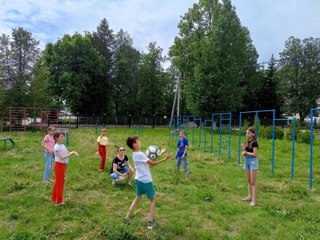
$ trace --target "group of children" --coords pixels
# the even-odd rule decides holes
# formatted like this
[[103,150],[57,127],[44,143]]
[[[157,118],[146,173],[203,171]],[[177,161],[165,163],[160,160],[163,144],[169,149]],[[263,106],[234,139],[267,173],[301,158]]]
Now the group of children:
[[[136,197],[132,202],[125,217],[125,221],[129,223],[131,215],[145,193],[150,202],[150,206],[148,216],[148,229],[153,229],[155,225],[154,215],[155,209],[155,191],[150,170],[149,165],[154,166],[159,164],[169,159],[172,155],[172,153],[167,154],[163,159],[159,160],[149,159],[141,150],[142,144],[139,136],[129,136],[126,141],[127,146],[133,151],[132,156],[135,168]],[[79,154],[75,151],[69,152],[63,144],[64,138],[64,134],[58,132],[54,133],[54,127],[48,127],[48,133],[44,138],[42,145],[45,151],[46,166],[44,176],[44,182],[50,182],[50,172],[52,164],[50,161],[54,155],[55,161],[54,168],[55,176],[54,185],[51,199],[58,205],[63,205],[62,197],[64,185],[64,175],[66,171],[68,161],[68,157]],[[243,167],[246,172],[248,184],[248,196],[242,199],[244,201],[250,201],[250,206],[256,206],[256,179],[258,167],[258,144],[255,135],[255,129],[250,127],[246,130],[246,143],[241,145],[243,151],[242,154],[245,158]],[[110,174],[113,187],[117,182],[124,181],[127,176],[128,185],[132,186],[131,181],[134,171],[129,162],[128,158],[125,154],[125,149],[122,145],[117,148],[117,154],[113,159]],[[176,169],[178,173],[182,162],[186,176],[189,177],[189,173],[187,159],[187,151],[189,144],[184,131],[179,131],[179,138],[177,146],[178,150],[175,156],[176,162]],[[103,129],[100,136],[97,138],[98,150],[101,158],[99,171],[104,171],[106,162],[107,152],[107,147],[111,145],[106,135],[106,129]],[[167,150],[163,147],[160,152],[160,156]]]

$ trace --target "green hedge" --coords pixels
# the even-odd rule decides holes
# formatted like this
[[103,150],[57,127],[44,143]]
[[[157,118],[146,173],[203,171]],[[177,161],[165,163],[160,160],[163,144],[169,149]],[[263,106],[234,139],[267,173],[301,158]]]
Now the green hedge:
[[[301,143],[305,143],[310,144],[310,131],[299,131],[297,134],[297,142]],[[313,139],[315,138],[313,134]]]
[[[285,130],[279,127],[275,127],[275,139],[285,139],[289,141],[292,141],[292,132],[291,128]],[[295,137],[295,141],[296,141],[300,143],[305,143],[309,144],[310,142],[310,132],[307,130],[298,130],[296,129]],[[272,139],[272,126],[267,126],[269,127],[262,127],[259,129],[258,136],[259,138]],[[231,134],[234,135],[238,136],[239,132],[239,130],[232,129]],[[216,129],[214,134],[219,135],[220,133],[219,129]],[[245,129],[247,128],[242,128],[242,134],[245,135]],[[313,136],[313,140],[315,138],[314,134]]]
[[[292,141],[292,128],[290,127],[286,133],[285,135],[285,139],[289,141]],[[297,129],[295,129],[295,141],[297,141]]]
[[[259,137],[265,138],[268,139],[272,139],[272,126],[267,126],[269,127],[264,127],[259,130]],[[275,128],[275,139],[284,139],[284,133],[283,129],[279,128]]]

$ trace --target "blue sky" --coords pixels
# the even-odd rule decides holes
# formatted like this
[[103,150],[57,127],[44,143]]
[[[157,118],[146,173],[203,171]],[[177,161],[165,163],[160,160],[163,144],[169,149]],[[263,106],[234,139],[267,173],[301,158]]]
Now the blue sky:
[[[169,47],[173,44],[174,37],[178,35],[178,30],[177,26],[180,20],[180,16],[184,15],[187,11],[197,0],[46,0],[0,0],[0,33],[10,34],[12,28],[23,27],[32,32],[34,37],[40,41],[43,48],[47,42],[54,42],[65,34],[84,33],[84,31],[94,31],[102,19],[106,18],[114,32],[118,32],[121,28],[129,33],[134,42],[134,47],[141,51],[146,51],[146,46],[151,42],[156,41],[159,46],[164,49],[164,54],[167,54]],[[237,14],[242,24],[249,29],[251,37],[259,55],[260,62],[269,60],[272,53],[278,58],[278,53],[284,49],[285,42],[291,35],[302,39],[310,37],[320,38],[320,0],[233,0]]]

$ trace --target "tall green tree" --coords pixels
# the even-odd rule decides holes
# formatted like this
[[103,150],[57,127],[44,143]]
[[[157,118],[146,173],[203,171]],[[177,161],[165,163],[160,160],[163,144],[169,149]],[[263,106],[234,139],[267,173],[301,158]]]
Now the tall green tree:
[[[248,30],[242,26],[234,8],[229,0],[217,1],[219,0],[201,0],[196,4],[183,16],[178,26],[179,30],[179,37],[176,37],[169,54],[173,60],[173,64],[177,66],[181,74],[182,80],[183,93],[185,96],[188,109],[194,114],[205,115],[209,115],[213,112],[229,111],[233,111],[237,110],[243,106],[242,101],[245,94],[246,86],[245,82],[241,83],[241,78],[240,74],[246,65],[250,71],[255,72],[258,55],[251,41]],[[246,81],[251,80],[250,75],[246,75]]]
[[31,83],[29,95],[30,101],[30,107],[43,108],[59,108],[59,103],[55,103],[53,100],[52,96],[50,95],[48,90],[49,86],[49,82],[50,74],[48,67],[45,65],[43,57],[40,57],[37,62],[34,66],[34,75],[33,80]]
[[5,106],[6,94],[2,79],[0,79],[0,117],[4,116],[5,114]]
[[[161,75],[163,87],[163,93],[162,91],[163,97],[163,102],[164,110],[159,114],[162,114],[168,117],[167,123],[169,123],[169,117],[171,113],[174,99],[175,95],[175,90],[177,81],[176,80],[175,70],[172,69],[172,66],[171,66],[164,71],[166,72],[162,72]],[[181,109],[182,113],[184,109],[182,107]],[[182,100],[179,101],[182,102]]]
[[257,109],[267,109],[267,110],[271,109],[275,109],[278,116],[279,114],[280,116],[280,107],[281,103],[279,97],[278,99],[277,93],[278,83],[276,78],[277,70],[277,62],[273,55],[272,55],[269,62],[268,63],[267,69],[265,71],[264,69],[260,71],[262,75],[260,78],[261,80],[262,85],[257,95],[258,97],[258,104]]
[[66,35],[54,44],[47,44],[45,51],[45,60],[50,74],[49,83],[49,94],[54,97],[55,101],[60,103],[65,102],[74,113],[87,114],[97,114],[105,111],[103,103],[106,102],[106,91],[104,82],[101,80],[103,75],[104,65],[104,60],[98,51],[95,49],[89,36],[83,36],[77,33],[72,36]]
[[[0,65],[0,117],[4,115],[5,115],[5,110],[4,112],[5,106],[5,96],[6,98],[5,94],[4,81],[2,78],[3,67],[4,66]],[[3,56],[1,50],[0,53],[0,58],[1,60]]]
[[32,33],[20,27],[12,30],[11,36],[3,34],[0,37],[0,65],[2,70],[0,78],[3,82],[2,85],[5,89],[6,95],[5,101],[7,106],[16,106],[20,107],[29,105],[30,100],[28,96],[33,78],[33,67],[37,60],[40,54],[39,43],[32,35]]
[[113,87],[113,99],[115,106],[115,114],[117,118],[123,116],[127,116],[131,115],[139,109],[137,109],[139,86],[139,65],[141,57],[140,52],[133,48],[133,41],[127,32],[125,32],[121,29],[115,36],[115,48],[113,54],[114,58],[113,69],[113,79],[112,83]]
[[139,100],[142,112],[141,110],[140,114],[142,115],[153,118],[160,114],[162,115],[166,110],[164,104],[165,100],[164,96],[166,85],[164,74],[164,70],[162,66],[165,60],[165,58],[162,54],[163,49],[157,46],[156,42],[152,42],[147,46],[148,52],[143,54],[139,72],[139,77],[140,81],[139,88]]
[[112,93],[113,85],[112,87],[113,65],[113,57],[114,41],[114,37],[113,30],[109,26],[107,19],[103,18],[96,30],[92,34],[92,39],[94,47],[98,50],[103,59],[103,74],[100,85],[104,90],[106,95],[103,101],[99,103],[102,105],[102,112],[110,114],[113,110]]
[[282,96],[284,104],[282,106],[283,111],[288,114],[299,114],[302,123],[304,119],[309,114],[310,108],[313,108],[317,106],[317,101],[320,95],[320,38],[307,38],[303,40],[291,36],[285,43],[285,49],[280,54],[280,60],[278,78],[279,76],[279,95]]

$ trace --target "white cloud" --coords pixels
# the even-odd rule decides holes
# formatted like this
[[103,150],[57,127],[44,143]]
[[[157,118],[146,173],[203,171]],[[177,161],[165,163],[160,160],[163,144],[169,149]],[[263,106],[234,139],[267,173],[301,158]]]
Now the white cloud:
[[160,47],[164,48],[164,53],[166,53],[174,38],[173,34],[177,35],[178,32],[177,25],[181,17],[196,0],[178,0],[174,1],[166,0],[161,1],[153,0],[110,0],[106,1],[92,0],[68,0],[70,1],[56,0],[45,1],[39,0],[22,0],[2,1],[0,13],[0,32],[10,34],[12,28],[23,27],[31,31],[36,38],[40,39],[43,47],[48,42],[55,42],[58,38],[62,38],[64,34],[74,34],[75,32],[94,31],[104,17],[108,20],[110,28],[117,32],[121,29],[127,31],[134,41],[134,45],[141,51],[145,51],[148,44],[155,41]]

